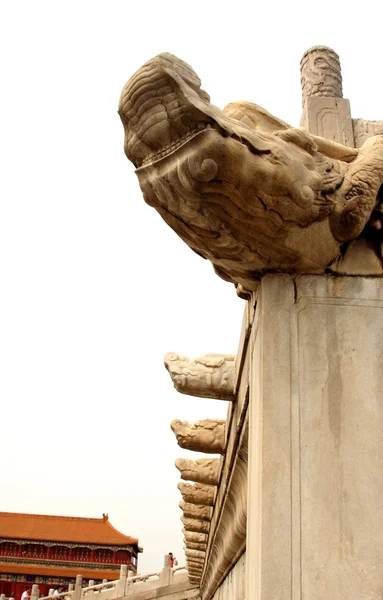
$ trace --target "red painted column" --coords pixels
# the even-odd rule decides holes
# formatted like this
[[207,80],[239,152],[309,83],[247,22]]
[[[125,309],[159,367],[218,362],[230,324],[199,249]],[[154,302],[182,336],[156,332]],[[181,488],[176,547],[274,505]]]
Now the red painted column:
[[116,564],[116,555],[117,551],[115,549],[113,552],[113,563]]
[[91,561],[94,562],[94,548],[92,548],[91,551]]
[[73,549],[74,548],[70,547],[69,556],[69,560],[72,561],[73,559]]

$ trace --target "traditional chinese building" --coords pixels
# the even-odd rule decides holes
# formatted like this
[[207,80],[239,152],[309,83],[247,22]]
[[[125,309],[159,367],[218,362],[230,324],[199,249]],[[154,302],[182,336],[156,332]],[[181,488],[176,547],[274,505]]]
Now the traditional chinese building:
[[46,595],[50,588],[60,585],[65,587],[74,582],[77,574],[81,574],[86,582],[91,579],[98,583],[104,579],[109,580],[119,579],[120,564],[126,564],[133,575],[137,573],[138,553],[143,551],[138,545],[138,539],[127,536],[116,530],[110,523],[106,514],[101,518],[88,518],[53,516],[0,512],[0,593],[4,593],[8,596],[14,591],[17,600],[27,586],[35,583],[39,584],[41,594]]

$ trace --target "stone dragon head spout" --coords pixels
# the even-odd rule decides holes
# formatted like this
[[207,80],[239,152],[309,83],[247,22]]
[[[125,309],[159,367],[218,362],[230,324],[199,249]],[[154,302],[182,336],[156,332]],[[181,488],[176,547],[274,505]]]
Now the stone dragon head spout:
[[345,245],[360,235],[377,206],[379,189],[383,182],[383,135],[372,138],[359,151],[312,135],[301,129],[292,128],[256,105],[246,102],[231,103],[223,111],[210,104],[209,95],[201,89],[200,79],[190,66],[173,55],[164,53],[156,56],[135,73],[124,87],[120,98],[119,113],[125,129],[125,154],[134,163],[145,201],[156,209],[167,223],[199,255],[210,260],[219,276],[248,290],[256,289],[258,279],[266,272],[299,272],[320,273],[338,261]]

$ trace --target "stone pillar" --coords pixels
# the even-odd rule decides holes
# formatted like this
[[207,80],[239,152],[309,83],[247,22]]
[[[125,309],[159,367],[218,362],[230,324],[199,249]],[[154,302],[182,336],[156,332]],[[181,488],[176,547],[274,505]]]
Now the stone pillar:
[[349,100],[343,99],[341,69],[338,55],[331,49],[324,46],[316,46],[306,51],[301,61],[302,104],[303,109],[301,125],[311,133],[354,148],[353,127]]
[[125,590],[127,574],[127,565],[121,565],[120,570],[120,574],[118,586],[118,596],[122,596],[125,594]]
[[32,587],[31,596],[31,600],[38,600],[39,596],[39,587],[37,584],[33,584]]
[[[53,596],[54,590],[54,588],[50,588],[48,594],[48,596]],[[69,584],[72,585],[72,590],[73,588],[73,584]]]
[[82,587],[83,579],[82,575],[77,575],[76,577],[75,590],[73,595],[72,596],[73,600],[80,600],[82,595]]
[[73,583],[69,583],[68,586],[68,592],[73,591],[74,589],[74,585]]
[[164,587],[165,586],[170,584],[171,575],[170,558],[169,554],[165,554],[164,559],[164,566],[160,577],[161,583]]
[[89,580],[88,587],[91,587],[95,585],[95,584],[94,580],[90,579],[92,580]]
[[263,278],[260,287],[255,319],[251,336],[251,351],[249,473],[247,551],[247,599],[256,600],[358,600],[362,598],[380,600],[383,584],[383,278],[269,275]]

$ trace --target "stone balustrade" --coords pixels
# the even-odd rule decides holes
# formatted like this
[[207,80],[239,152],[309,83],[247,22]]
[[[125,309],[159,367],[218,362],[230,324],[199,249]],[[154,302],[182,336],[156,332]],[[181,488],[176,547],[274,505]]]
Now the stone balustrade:
[[[108,581],[104,580],[102,584],[90,585],[83,588],[83,579],[82,575],[77,575],[75,585],[70,585],[68,591],[54,595],[54,600],[113,600],[118,598],[127,597],[133,598],[144,593],[153,593],[158,594],[157,588],[162,588],[160,596],[165,598],[169,594],[170,598],[174,592],[180,592],[183,598],[187,599],[196,597],[200,594],[198,588],[189,582],[186,567],[178,567],[170,568],[167,554],[165,557],[164,568],[160,571],[133,576],[129,576],[128,565],[121,565],[119,579],[112,581]],[[53,594],[53,589],[49,591],[49,595],[40,597],[39,592],[39,586],[35,583],[32,587],[31,600],[52,600]],[[6,600],[5,595],[1,595],[1,600]]]

